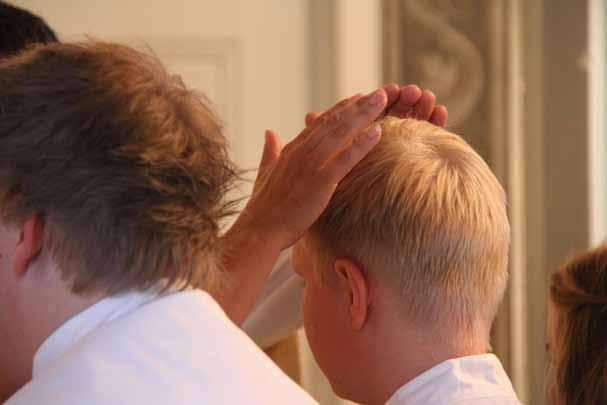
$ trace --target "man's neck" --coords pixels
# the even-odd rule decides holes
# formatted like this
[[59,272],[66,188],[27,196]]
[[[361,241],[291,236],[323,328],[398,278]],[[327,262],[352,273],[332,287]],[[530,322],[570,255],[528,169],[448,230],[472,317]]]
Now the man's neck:
[[44,272],[44,274],[33,272],[26,284],[21,295],[22,311],[25,321],[23,322],[24,328],[22,332],[23,337],[19,343],[20,347],[19,364],[15,364],[20,370],[20,387],[28,382],[32,375],[34,356],[44,341],[67,321],[90,306],[104,298],[98,295],[84,296],[79,296],[72,293],[68,284],[62,280],[58,270]]

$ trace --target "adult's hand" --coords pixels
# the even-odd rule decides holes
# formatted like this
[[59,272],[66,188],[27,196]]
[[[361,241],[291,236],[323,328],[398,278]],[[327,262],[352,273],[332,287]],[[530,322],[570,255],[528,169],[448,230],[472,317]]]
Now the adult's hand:
[[[429,90],[423,90],[415,85],[409,85],[400,87],[394,83],[383,86],[388,98],[386,111],[383,114],[403,118],[414,118],[419,120],[428,121],[437,126],[441,127],[445,127],[448,117],[448,112],[445,106],[436,104],[436,98],[433,92]],[[322,114],[315,112],[311,112],[306,115],[306,125],[310,125]]]
[[251,198],[241,217],[255,227],[258,231],[262,231],[282,248],[290,247],[320,215],[328,203],[337,185],[364,156],[373,148],[380,138],[381,130],[380,126],[370,126],[374,120],[380,116],[386,107],[387,95],[382,88],[364,98],[358,95],[345,100],[326,112],[306,129],[292,142],[281,151],[279,138],[273,131],[266,131],[266,144],[258,178]]
[[381,136],[381,127],[370,125],[385,112],[389,99],[386,89],[381,88],[365,96],[357,95],[342,101],[315,119],[290,143],[282,150],[277,134],[271,131],[266,131],[266,142],[259,174],[250,200],[236,222],[224,237],[224,266],[229,280],[226,287],[210,292],[224,309],[230,318],[238,324],[242,322],[252,307],[281,250],[293,245],[315,221],[326,207],[337,185],[350,171],[377,143]]

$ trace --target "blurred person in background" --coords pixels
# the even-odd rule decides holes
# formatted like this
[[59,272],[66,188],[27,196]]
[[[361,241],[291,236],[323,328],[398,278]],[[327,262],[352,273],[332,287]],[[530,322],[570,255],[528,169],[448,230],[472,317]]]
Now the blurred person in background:
[[570,261],[562,266],[552,277],[548,307],[547,348],[551,357],[551,366],[549,370],[548,389],[549,395],[554,405],[574,405],[607,404],[607,245],[603,245],[590,251],[579,253]]
[[30,45],[38,43],[50,43],[57,42],[57,38],[54,32],[43,19],[23,9],[15,7],[0,0],[0,58],[6,57],[14,54],[20,52]]

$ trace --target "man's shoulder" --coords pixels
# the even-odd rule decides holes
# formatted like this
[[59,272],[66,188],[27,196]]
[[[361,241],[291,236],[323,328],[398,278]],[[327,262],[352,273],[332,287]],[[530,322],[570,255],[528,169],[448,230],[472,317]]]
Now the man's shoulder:
[[[295,404],[310,404],[315,402],[271,362],[251,341],[247,336],[230,321],[213,299],[204,292],[191,290],[168,295],[150,302],[122,317],[106,324],[80,341],[25,388],[22,398],[35,398],[44,390],[54,401],[45,396],[45,403],[69,404],[84,400],[89,404],[114,403],[204,403],[222,404],[239,402],[255,404],[267,403],[268,399],[282,400]],[[20,401],[18,394],[10,404],[23,404],[32,402]]]

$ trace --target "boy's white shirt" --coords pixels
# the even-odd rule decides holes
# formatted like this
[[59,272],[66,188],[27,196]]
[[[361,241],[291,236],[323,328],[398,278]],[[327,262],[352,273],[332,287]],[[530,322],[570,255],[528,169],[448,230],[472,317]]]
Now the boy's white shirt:
[[443,405],[521,405],[508,377],[497,357],[491,353],[482,355],[470,356],[445,361],[425,372],[403,386],[387,401],[386,405],[420,405],[424,404]]
[[205,291],[189,290],[162,295],[138,293],[131,293],[103,300],[72,318],[53,333],[38,350],[34,360],[33,379],[8,401],[7,405],[30,405],[35,404],[58,405],[144,404],[148,405],[173,404],[316,404],[313,399],[278,369],[264,353],[260,351],[250,339],[230,321],[216,302]]

